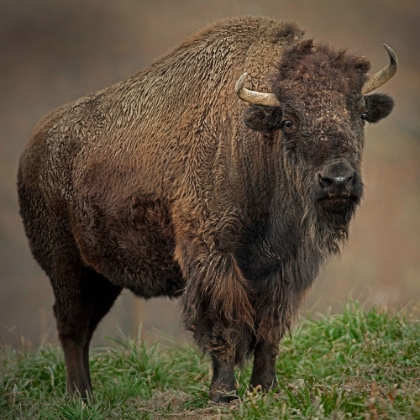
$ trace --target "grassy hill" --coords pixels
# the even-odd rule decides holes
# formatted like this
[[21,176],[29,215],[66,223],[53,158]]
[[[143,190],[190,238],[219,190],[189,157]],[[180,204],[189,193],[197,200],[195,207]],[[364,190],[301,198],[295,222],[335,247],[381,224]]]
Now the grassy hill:
[[109,347],[92,350],[91,367],[95,392],[93,400],[86,404],[79,399],[72,399],[65,392],[65,371],[61,348],[46,345],[33,352],[3,348],[0,357],[0,419],[191,419],[349,419],[420,419],[420,323],[408,320],[402,313],[393,314],[375,309],[365,312],[358,303],[348,303],[342,314],[325,316],[320,319],[308,319],[301,321],[281,344],[281,353],[277,365],[277,373],[281,389],[279,393],[261,394],[257,392],[251,393],[246,389],[250,373],[248,368],[237,374],[240,400],[227,406],[209,403],[207,396],[211,372],[208,359],[200,354],[194,346],[180,346],[175,343],[169,349],[146,345],[139,340],[126,337],[111,342]]

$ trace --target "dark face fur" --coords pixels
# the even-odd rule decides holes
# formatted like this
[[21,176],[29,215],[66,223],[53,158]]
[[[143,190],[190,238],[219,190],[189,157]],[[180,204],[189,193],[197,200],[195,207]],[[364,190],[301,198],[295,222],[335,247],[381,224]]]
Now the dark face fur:
[[301,42],[285,51],[275,73],[270,81],[272,91],[281,103],[281,107],[267,107],[254,104],[245,111],[244,120],[249,128],[267,133],[280,130],[283,144],[283,163],[286,174],[304,202],[304,207],[315,206],[317,213],[331,222],[337,230],[345,228],[362,196],[361,161],[364,139],[364,126],[366,122],[374,123],[389,115],[393,107],[393,100],[388,95],[376,94],[363,96],[360,91],[367,78],[366,74],[370,67],[369,63],[366,59],[330,49],[323,45],[314,46],[310,40]]

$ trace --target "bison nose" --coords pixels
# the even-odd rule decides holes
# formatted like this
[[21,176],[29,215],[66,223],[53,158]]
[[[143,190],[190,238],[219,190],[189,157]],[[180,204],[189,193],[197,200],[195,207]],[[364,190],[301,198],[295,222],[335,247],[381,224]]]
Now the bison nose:
[[324,176],[321,174],[319,174],[319,180],[321,187],[326,188],[324,189],[337,188],[341,188],[345,187],[349,184],[350,184],[354,177],[354,174],[349,176]]
[[324,190],[334,192],[339,192],[348,189],[353,183],[356,177],[356,173],[349,163],[345,162],[338,162],[329,165],[325,167],[322,171],[318,172],[318,181],[320,185]]

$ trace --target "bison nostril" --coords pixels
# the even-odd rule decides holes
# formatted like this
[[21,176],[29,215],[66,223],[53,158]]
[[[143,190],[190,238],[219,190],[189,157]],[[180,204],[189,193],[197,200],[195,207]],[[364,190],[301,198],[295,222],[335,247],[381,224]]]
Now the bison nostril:
[[320,174],[318,174],[318,180],[320,185],[325,188],[333,185],[333,181],[332,178],[323,176]]

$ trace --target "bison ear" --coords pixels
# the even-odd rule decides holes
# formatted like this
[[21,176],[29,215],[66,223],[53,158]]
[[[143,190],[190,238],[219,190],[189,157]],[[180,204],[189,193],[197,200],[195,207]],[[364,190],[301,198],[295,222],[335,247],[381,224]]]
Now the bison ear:
[[253,105],[246,109],[243,118],[244,122],[247,127],[254,130],[267,133],[276,130],[280,128],[282,117],[282,110],[278,107],[274,107],[258,105]]
[[365,101],[367,112],[366,122],[375,123],[386,117],[390,114],[393,109],[394,105],[394,101],[389,95],[385,94],[374,94],[370,95],[365,95]]

